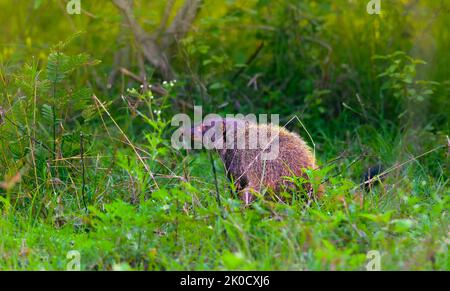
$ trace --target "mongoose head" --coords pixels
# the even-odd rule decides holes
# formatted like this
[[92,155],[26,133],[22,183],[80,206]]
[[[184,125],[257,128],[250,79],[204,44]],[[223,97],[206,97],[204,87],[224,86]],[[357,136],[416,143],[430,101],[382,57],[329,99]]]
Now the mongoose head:
[[195,125],[191,127],[191,142],[205,142],[204,136],[207,136],[206,142],[211,141],[211,142],[220,141],[220,139],[226,140],[227,131],[237,132],[240,126],[244,127],[246,122],[244,119],[232,118],[226,118],[217,116],[217,117],[206,118],[203,122]]
[[223,135],[224,127],[224,119],[222,118],[213,118],[215,119],[210,119],[206,121],[202,122],[191,127],[191,133],[190,131],[192,141],[197,142],[202,142],[205,135],[207,133],[211,134],[212,141],[216,140],[217,139],[221,136]]

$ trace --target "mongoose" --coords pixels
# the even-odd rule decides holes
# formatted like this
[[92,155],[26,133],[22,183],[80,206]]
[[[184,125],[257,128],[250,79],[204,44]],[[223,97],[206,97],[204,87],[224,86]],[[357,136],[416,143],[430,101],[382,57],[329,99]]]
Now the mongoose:
[[[205,144],[204,136],[209,136],[211,141],[210,148],[217,150],[224,164],[227,175],[234,184],[242,200],[248,205],[255,199],[254,192],[260,192],[264,189],[269,189],[276,194],[288,188],[292,188],[294,184],[285,178],[297,175],[307,179],[304,169],[316,169],[315,159],[309,147],[301,137],[280,127],[267,124],[259,124],[243,119],[218,117],[196,125],[191,128],[191,134],[192,140]],[[278,141],[278,151],[273,152],[277,155],[268,159],[264,155],[273,149],[274,140]],[[255,144],[253,138],[255,131],[257,138],[265,134],[268,138],[264,141]],[[308,193],[312,193],[312,188],[308,182],[302,185]],[[239,138],[245,138],[245,148],[239,147]],[[323,190],[321,186],[316,194],[320,197]],[[220,143],[214,144],[222,139],[222,148]],[[254,145],[251,147],[252,141]]]

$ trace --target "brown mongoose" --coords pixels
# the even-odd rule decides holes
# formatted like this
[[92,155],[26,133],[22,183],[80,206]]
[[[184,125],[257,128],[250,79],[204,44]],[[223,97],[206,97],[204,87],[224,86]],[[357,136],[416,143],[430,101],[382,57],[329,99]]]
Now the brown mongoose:
[[[315,159],[309,147],[301,137],[280,127],[267,124],[259,124],[243,119],[218,117],[196,125],[191,128],[191,139],[205,145],[205,136],[210,137],[210,149],[216,149],[223,162],[228,176],[235,186],[241,199],[247,204],[254,200],[255,191],[260,192],[264,189],[271,190],[275,195],[283,190],[295,186],[285,177],[297,176],[307,178],[304,169],[316,169]],[[278,143],[276,156],[268,159],[263,154],[271,150],[275,139]],[[253,145],[255,131],[257,137],[265,135],[269,138]],[[309,196],[312,192],[312,188],[308,182],[303,185]],[[239,146],[238,138],[245,138],[245,147]],[[317,191],[316,196],[320,197],[323,191],[322,185]],[[223,140],[222,144],[218,141]]]

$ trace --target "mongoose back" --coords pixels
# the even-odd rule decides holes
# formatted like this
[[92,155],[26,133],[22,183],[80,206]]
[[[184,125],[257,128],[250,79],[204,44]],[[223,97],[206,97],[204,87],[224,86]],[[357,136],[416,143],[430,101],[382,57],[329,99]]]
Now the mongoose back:
[[[293,184],[284,177],[297,176],[307,178],[304,169],[316,169],[315,160],[310,148],[301,137],[280,127],[267,124],[259,124],[243,119],[218,117],[196,125],[191,128],[191,133],[193,141],[202,141],[205,145],[204,138],[207,134],[211,141],[211,147],[217,150],[224,164],[227,175],[235,185],[241,199],[247,204],[254,200],[254,191],[259,192],[264,189],[270,189],[275,194],[287,188],[292,188]],[[269,159],[265,157],[272,148],[273,142],[277,138],[278,142],[276,156]],[[258,138],[263,135],[267,135],[267,139],[252,147],[251,143],[255,133]],[[305,190],[311,193],[312,189],[309,183],[305,183]],[[239,146],[239,138],[245,139],[245,147]],[[319,197],[323,190],[321,186],[317,193]],[[222,138],[223,144],[215,143]]]

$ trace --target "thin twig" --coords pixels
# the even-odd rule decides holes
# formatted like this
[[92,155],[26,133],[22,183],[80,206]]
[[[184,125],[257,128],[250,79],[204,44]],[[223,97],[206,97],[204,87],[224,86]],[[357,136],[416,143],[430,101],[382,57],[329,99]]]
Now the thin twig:
[[430,150],[417,156],[413,157],[410,159],[400,164],[394,166],[364,182],[353,188],[352,190],[355,190],[366,184],[372,183],[372,181],[376,180],[392,171],[401,167],[408,163],[409,163],[419,158],[436,151],[444,147],[446,147],[446,145],[441,145]]
[[231,82],[233,82],[243,73],[245,69],[249,67],[251,63],[255,60],[264,46],[264,42],[261,42],[256,49],[250,56],[247,60],[245,66],[241,67],[234,75],[231,80]]
[[105,112],[126,140],[128,145],[132,148],[139,160],[141,162],[145,169],[147,171],[154,182],[157,189],[159,189],[159,186],[152,172],[142,158],[134,145],[116,122],[109,112],[100,100],[94,95],[92,95],[93,98],[96,103],[96,104],[100,104],[100,105]]

